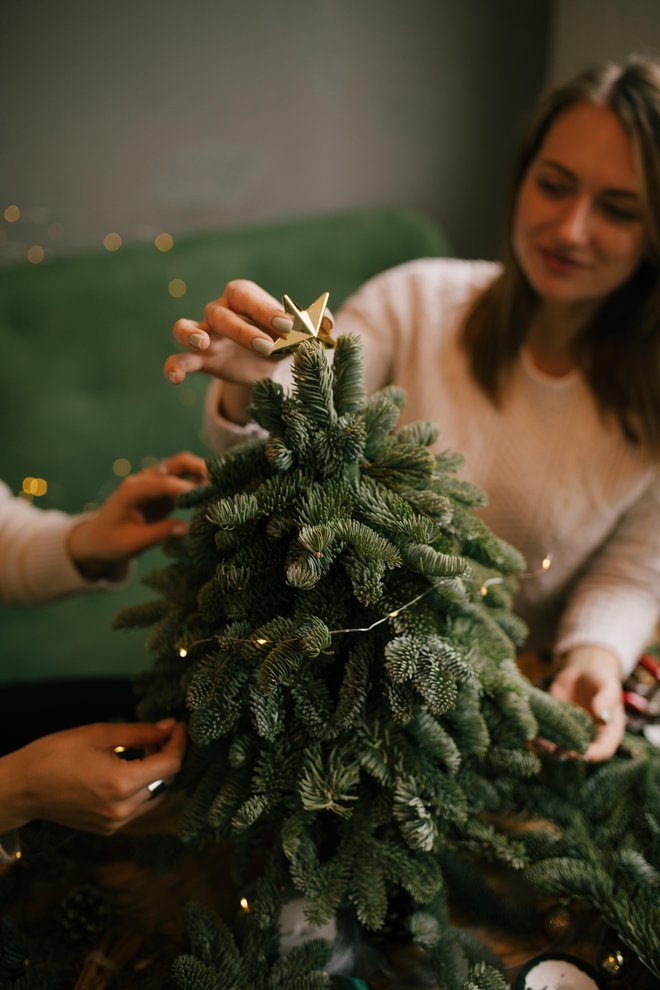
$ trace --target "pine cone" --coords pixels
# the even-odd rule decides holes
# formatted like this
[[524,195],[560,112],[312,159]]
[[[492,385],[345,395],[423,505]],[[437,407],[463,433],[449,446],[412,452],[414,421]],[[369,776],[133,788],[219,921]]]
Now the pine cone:
[[75,888],[60,902],[60,922],[69,939],[74,942],[88,942],[99,938],[108,928],[110,921],[110,909],[102,889],[92,883],[86,883]]

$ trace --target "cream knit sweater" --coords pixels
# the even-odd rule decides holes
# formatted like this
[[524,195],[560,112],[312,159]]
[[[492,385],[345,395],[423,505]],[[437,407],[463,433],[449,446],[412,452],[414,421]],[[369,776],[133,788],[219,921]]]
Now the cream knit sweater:
[[[652,633],[660,612],[660,483],[658,470],[625,440],[615,423],[604,421],[582,376],[577,372],[553,379],[537,370],[524,350],[516,367],[502,409],[497,409],[471,379],[465,355],[458,343],[458,332],[468,304],[498,273],[497,265],[487,262],[429,259],[410,262],[373,278],[345,303],[337,317],[335,333],[356,332],[363,340],[368,390],[393,382],[407,390],[408,402],[400,422],[429,418],[442,428],[438,449],[449,447],[466,456],[461,476],[483,487],[490,501],[481,514],[493,531],[523,552],[530,572],[536,572],[547,553],[553,557],[550,569],[521,580],[515,608],[531,626],[529,648],[554,648],[558,653],[586,643],[610,648],[621,660],[624,675],[631,670]],[[218,451],[255,434],[258,426],[236,427],[218,416],[221,383],[214,382],[207,396],[206,429],[210,445]],[[289,384],[289,361],[276,365],[273,376],[285,385]]]
[[74,592],[123,588],[128,580],[127,576],[118,580],[102,579],[90,581],[83,577],[69,556],[66,545],[69,530],[85,516],[70,515],[55,509],[43,510],[14,497],[5,483],[0,481],[0,602],[19,604],[45,602]]

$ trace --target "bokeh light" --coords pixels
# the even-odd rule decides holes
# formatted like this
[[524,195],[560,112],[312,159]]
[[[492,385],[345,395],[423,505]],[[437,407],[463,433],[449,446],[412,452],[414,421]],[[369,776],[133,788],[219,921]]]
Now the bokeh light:
[[112,468],[114,474],[119,477],[126,477],[131,471],[131,463],[127,458],[119,457],[114,462]]
[[34,264],[40,264],[44,259],[44,249],[39,245],[33,245],[28,250],[26,256],[28,261]]
[[154,243],[157,249],[162,252],[167,252],[171,250],[174,245],[174,240],[171,234],[163,232],[157,235],[154,240]]
[[103,244],[106,249],[111,252],[115,252],[121,248],[123,242],[121,236],[116,232],[111,232],[106,235],[103,240]]
[[22,489],[23,493],[36,497],[40,497],[46,494],[48,490],[48,484],[44,478],[27,477],[22,480]]

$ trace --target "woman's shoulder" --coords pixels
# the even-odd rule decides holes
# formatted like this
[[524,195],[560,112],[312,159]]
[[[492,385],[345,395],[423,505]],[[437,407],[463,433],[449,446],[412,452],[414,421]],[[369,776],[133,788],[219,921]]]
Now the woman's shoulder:
[[347,305],[378,296],[383,302],[387,299],[401,298],[433,299],[436,305],[445,302],[457,303],[469,298],[476,292],[487,287],[501,271],[501,267],[497,262],[449,258],[421,258],[409,261],[375,275],[359,289],[357,293],[347,301]]

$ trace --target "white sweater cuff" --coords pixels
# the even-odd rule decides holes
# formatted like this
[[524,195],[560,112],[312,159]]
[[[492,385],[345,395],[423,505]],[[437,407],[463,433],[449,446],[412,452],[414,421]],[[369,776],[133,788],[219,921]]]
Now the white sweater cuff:
[[131,563],[126,574],[119,580],[102,579],[91,581],[84,578],[73,562],[67,550],[67,538],[70,531],[84,516],[69,516],[63,513],[48,511],[39,514],[39,526],[21,555],[19,571],[3,590],[3,597],[7,602],[22,603],[35,603],[45,601],[75,592],[115,589],[123,587],[129,582],[135,565]]
[[213,380],[206,391],[205,404],[203,434],[204,441],[216,454],[221,455],[232,447],[245,442],[265,437],[265,432],[259,425],[252,421],[245,424],[236,424],[224,418],[220,413],[220,408],[223,384],[220,380]]
[[558,655],[581,645],[597,645],[610,650],[620,659],[623,680],[632,672],[640,656],[652,637],[658,617],[657,607],[643,596],[632,593],[626,595],[617,595],[616,600],[600,597],[570,605],[562,620],[554,650]]

